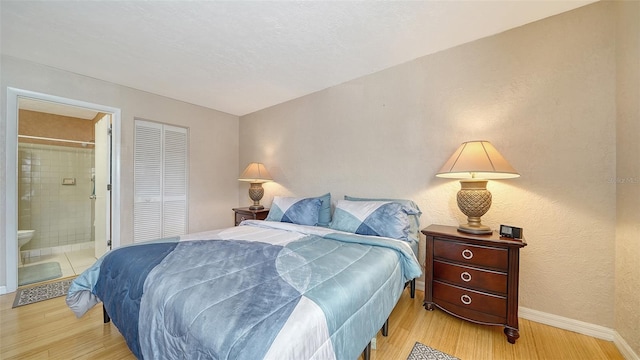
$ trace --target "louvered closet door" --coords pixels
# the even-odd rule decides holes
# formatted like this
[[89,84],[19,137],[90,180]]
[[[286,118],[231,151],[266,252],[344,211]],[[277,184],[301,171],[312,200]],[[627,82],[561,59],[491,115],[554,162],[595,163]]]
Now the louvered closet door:
[[187,129],[140,120],[135,120],[134,171],[134,242],[137,242],[184,234],[187,230],[187,200],[188,142]]
[[163,167],[164,171],[163,178],[163,237],[173,236],[185,234],[187,229],[187,148],[187,133],[185,128],[176,127],[164,125],[164,152]]

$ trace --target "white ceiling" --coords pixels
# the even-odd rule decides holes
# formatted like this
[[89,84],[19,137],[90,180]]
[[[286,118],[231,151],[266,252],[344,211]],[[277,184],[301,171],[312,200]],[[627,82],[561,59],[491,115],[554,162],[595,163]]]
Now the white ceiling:
[[442,50],[585,5],[594,0],[553,1],[549,0],[453,1],[124,1],[0,1],[1,53],[237,115],[243,115]]

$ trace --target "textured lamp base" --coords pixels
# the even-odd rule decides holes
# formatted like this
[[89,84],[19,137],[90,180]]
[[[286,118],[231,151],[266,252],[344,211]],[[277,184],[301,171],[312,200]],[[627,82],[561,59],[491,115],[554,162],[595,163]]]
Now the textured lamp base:
[[264,190],[261,183],[252,183],[250,184],[249,193],[249,197],[253,200],[254,204],[249,207],[250,210],[260,210],[264,209],[264,206],[259,203],[262,198],[264,194]]
[[491,234],[493,233],[492,229],[487,226],[480,224],[479,226],[475,226],[468,223],[466,224],[460,224],[458,228],[458,232],[459,231],[472,234]]
[[473,234],[491,234],[493,230],[481,223],[481,218],[490,208],[492,200],[492,195],[486,188],[488,180],[472,179],[460,180],[461,188],[457,195],[457,201],[459,209],[467,216],[467,224],[461,224],[458,228],[459,231]]

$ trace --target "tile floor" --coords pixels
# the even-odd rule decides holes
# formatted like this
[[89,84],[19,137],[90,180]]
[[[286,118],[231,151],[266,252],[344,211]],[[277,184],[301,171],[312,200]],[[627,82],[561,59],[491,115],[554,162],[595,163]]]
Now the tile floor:
[[78,275],[92,265],[96,261],[93,248],[87,248],[78,250],[60,253],[55,253],[44,255],[25,258],[24,263],[18,267],[34,265],[40,263],[51,262],[55,261],[59,263],[62,271],[62,277]]

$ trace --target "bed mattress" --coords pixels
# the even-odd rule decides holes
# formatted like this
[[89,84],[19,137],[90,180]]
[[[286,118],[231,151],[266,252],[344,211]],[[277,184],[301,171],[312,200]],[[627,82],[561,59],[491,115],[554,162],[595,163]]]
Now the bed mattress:
[[324,228],[263,221],[244,221],[241,226],[123,247],[107,254],[74,281],[67,297],[67,305],[80,317],[90,308],[102,300],[108,314],[125,338],[130,349],[139,359],[355,359],[383,325],[400,296],[405,282],[419,276],[421,270],[409,243],[381,237],[356,235]]

